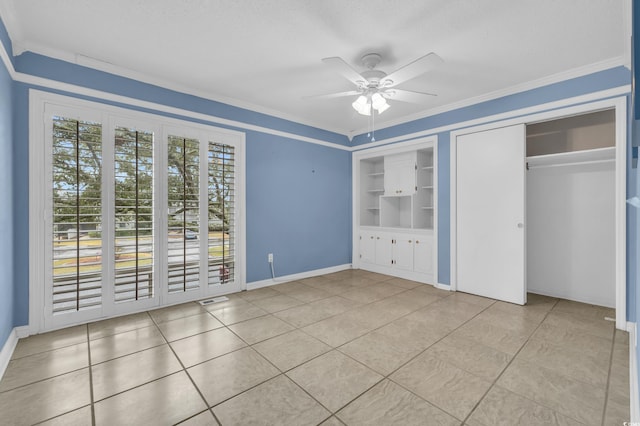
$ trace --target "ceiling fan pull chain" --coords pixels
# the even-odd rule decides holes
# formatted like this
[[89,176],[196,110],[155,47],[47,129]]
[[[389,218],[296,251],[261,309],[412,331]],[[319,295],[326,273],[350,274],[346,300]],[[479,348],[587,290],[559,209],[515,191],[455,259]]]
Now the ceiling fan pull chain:
[[371,113],[372,129],[372,136],[371,141],[374,142],[375,142],[375,113],[376,111],[372,109]]

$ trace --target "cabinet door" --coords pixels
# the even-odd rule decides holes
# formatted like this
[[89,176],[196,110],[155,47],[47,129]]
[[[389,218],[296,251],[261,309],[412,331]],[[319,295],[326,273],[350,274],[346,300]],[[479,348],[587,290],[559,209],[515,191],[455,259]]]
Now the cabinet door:
[[414,269],[416,272],[427,273],[433,273],[434,261],[434,246],[432,237],[422,236],[424,237],[417,237],[414,243]]
[[392,237],[390,234],[382,233],[377,233],[375,241],[375,254],[376,264],[388,267],[392,266]]
[[401,235],[394,238],[395,243],[393,245],[393,253],[394,267],[405,270],[413,270],[414,262],[414,248],[413,237],[409,235]]
[[416,157],[415,152],[411,153],[394,155],[385,157],[384,164],[385,168],[384,183],[385,195],[410,195],[416,192]]
[[364,263],[375,264],[375,237],[374,233],[370,232],[363,231],[360,235],[360,261]]

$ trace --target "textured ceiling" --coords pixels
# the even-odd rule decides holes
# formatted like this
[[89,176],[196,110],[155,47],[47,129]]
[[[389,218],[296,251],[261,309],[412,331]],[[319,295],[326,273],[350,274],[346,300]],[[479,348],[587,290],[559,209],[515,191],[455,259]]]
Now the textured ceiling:
[[377,52],[384,57],[378,68],[388,73],[430,52],[436,52],[445,62],[436,69],[398,87],[404,89],[438,93],[436,97],[420,105],[389,101],[392,107],[376,119],[376,127],[382,127],[426,114],[439,108],[557,74],[596,64],[592,69],[626,64],[629,4],[626,0],[213,0],[0,0],[0,8],[17,53],[26,50],[74,62],[81,62],[200,95],[346,134],[362,132],[367,128],[367,118],[359,115],[351,108],[352,97],[323,100],[303,100],[303,96],[352,90],[350,83],[321,62],[321,58],[339,56],[359,71],[364,71],[359,59],[364,53]]

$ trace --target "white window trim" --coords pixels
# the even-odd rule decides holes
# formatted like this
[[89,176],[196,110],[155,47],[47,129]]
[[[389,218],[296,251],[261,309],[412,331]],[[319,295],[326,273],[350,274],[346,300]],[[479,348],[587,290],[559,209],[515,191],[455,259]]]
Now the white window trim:
[[[236,194],[235,218],[236,222],[235,249],[235,284],[233,291],[246,290],[246,225],[245,202],[246,189],[245,146],[245,133],[184,120],[157,115],[46,92],[30,88],[29,96],[29,333],[34,334],[95,319],[76,315],[77,320],[71,323],[45,324],[45,303],[47,296],[45,292],[46,260],[50,245],[46,245],[46,236],[49,229],[50,212],[46,210],[48,187],[43,184],[47,178],[47,150],[42,147],[46,137],[45,126],[48,122],[45,115],[47,105],[54,105],[57,111],[67,110],[72,118],[81,112],[83,119],[91,118],[103,124],[103,135],[113,136],[113,125],[135,124],[134,128],[146,125],[157,134],[158,140],[164,141],[169,133],[184,135],[197,135],[208,147],[208,142],[214,135],[216,140],[233,145],[235,149],[235,164],[239,171],[234,182]],[[157,288],[158,302],[151,305],[139,304],[133,309],[125,310],[116,308],[108,315],[115,316],[202,298],[210,295],[205,291],[208,286],[203,285],[201,291],[188,292],[178,297],[170,297],[163,288]],[[113,211],[102,218],[107,228],[103,232],[109,232]],[[166,214],[164,206],[157,205],[155,213],[162,217]],[[159,146],[160,155],[166,152],[163,142]],[[106,170],[103,179],[107,179],[114,173]],[[160,248],[156,248],[156,253],[164,253],[163,241]],[[106,238],[107,243],[112,245],[111,238]],[[164,171],[157,176],[166,176]]]

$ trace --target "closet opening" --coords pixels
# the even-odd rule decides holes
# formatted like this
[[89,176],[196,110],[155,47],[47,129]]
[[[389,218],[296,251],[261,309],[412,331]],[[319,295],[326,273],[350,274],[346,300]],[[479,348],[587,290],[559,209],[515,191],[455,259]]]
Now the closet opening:
[[613,308],[616,304],[616,130],[615,108],[526,125],[526,284],[528,292]]

